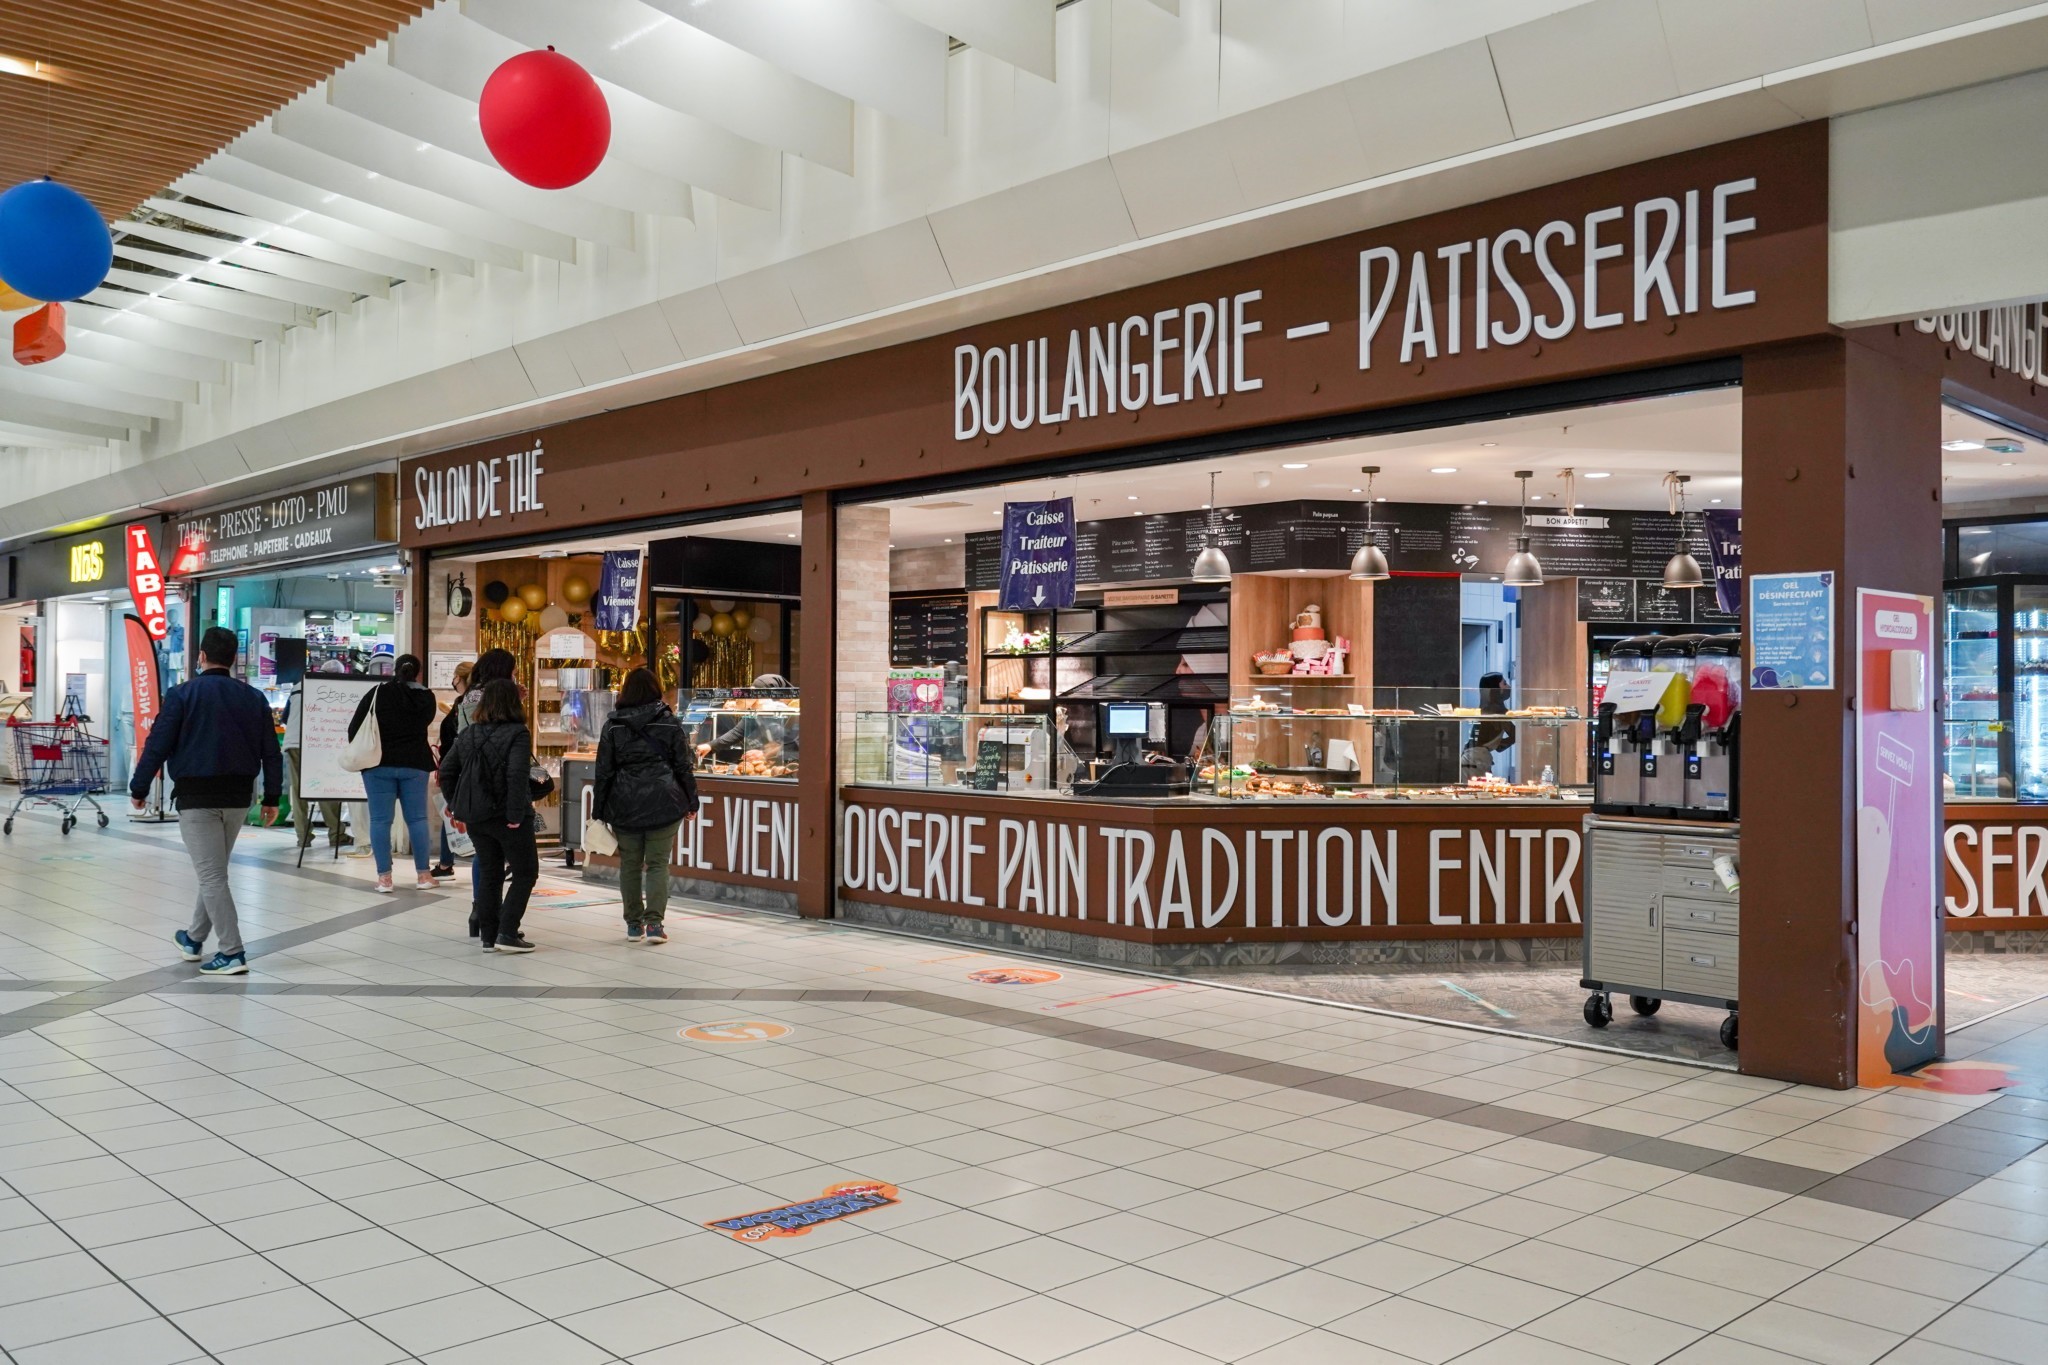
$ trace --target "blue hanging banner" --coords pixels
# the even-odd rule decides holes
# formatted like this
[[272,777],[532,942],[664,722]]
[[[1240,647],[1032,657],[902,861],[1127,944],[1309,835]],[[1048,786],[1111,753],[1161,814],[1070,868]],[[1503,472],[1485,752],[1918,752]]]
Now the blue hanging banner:
[[1743,581],[1740,510],[1710,509],[1704,515],[1719,609],[1724,613],[1737,614],[1743,607]]
[[999,608],[1006,611],[1047,610],[1073,606],[1076,588],[1074,545],[1076,525],[1071,497],[1035,502],[1005,502]]
[[621,631],[633,629],[637,624],[642,558],[638,550],[605,551],[594,611],[594,629],[601,631]]

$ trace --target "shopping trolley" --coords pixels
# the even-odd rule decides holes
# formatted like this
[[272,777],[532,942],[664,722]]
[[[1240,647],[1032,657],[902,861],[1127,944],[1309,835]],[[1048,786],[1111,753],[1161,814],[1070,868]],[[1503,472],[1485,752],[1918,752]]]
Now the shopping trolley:
[[78,720],[65,719],[52,722],[7,721],[21,794],[0,827],[0,833],[11,835],[15,817],[24,804],[52,805],[64,813],[60,831],[67,835],[78,822],[78,810],[90,804],[102,829],[108,826],[109,818],[93,797],[106,791],[109,740],[92,736]]

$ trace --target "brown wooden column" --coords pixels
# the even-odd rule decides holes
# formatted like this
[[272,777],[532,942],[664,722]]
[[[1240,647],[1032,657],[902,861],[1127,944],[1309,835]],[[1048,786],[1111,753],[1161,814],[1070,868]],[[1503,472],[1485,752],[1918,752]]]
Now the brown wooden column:
[[1835,1088],[1855,1085],[1856,911],[1854,741],[1854,607],[1859,586],[1939,596],[1941,585],[1940,376],[1849,338],[1831,338],[1745,354],[1743,386],[1743,549],[1745,574],[1831,570],[1838,573],[1836,691],[1745,693],[1740,791],[1742,824],[1741,1070],[1753,1074]]
[[803,740],[798,778],[799,822],[802,832],[798,853],[798,911],[806,917],[829,918],[834,904],[837,752],[839,738],[836,714],[837,560],[836,518],[829,493],[815,490],[805,494],[802,503],[801,544],[802,554],[800,652],[803,661],[799,717]]

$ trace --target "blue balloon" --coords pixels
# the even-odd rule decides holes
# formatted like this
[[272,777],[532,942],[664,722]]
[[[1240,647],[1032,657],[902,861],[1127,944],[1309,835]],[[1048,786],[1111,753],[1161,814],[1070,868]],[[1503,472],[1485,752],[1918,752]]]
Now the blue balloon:
[[48,178],[15,185],[0,196],[0,277],[20,293],[41,301],[69,301],[85,295],[102,284],[112,264],[112,238],[104,220],[90,202],[75,191]]

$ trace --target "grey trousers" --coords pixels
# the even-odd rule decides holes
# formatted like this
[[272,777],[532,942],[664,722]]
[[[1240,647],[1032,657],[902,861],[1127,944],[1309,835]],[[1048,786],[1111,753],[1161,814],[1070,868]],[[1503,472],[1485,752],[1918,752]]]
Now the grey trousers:
[[228,871],[232,848],[247,817],[246,808],[186,809],[179,812],[179,830],[194,869],[199,887],[195,916],[188,934],[202,944],[216,929],[219,935],[218,950],[232,955],[243,951],[235,903],[230,889]]

